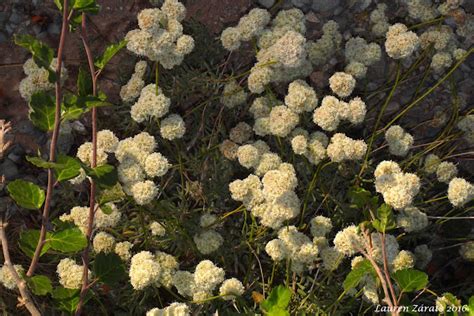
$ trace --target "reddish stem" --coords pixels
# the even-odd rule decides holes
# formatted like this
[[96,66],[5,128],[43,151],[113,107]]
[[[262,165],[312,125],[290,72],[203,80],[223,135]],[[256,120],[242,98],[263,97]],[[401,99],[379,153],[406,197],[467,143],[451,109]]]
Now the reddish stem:
[[[61,98],[62,94],[61,79],[61,70],[63,59],[63,52],[65,44],[66,36],[68,32],[68,0],[63,0],[63,13],[62,26],[58,51],[56,72],[55,95],[56,100],[55,111],[55,118],[53,131],[51,141],[49,157],[49,162],[54,162],[56,158],[56,150],[60,127],[61,111]],[[54,184],[55,183],[53,169],[48,169],[48,180],[46,196],[43,210],[40,234],[37,246],[29,268],[26,274],[29,278],[33,275],[37,266],[45,241],[47,231],[46,227],[49,221],[49,214],[52,196],[53,196]]]
[[[89,254],[95,214],[95,200],[96,186],[94,180],[90,179],[90,204],[87,230],[86,235],[88,243],[82,254],[83,266],[83,279],[79,302],[76,311],[75,315],[81,315],[85,297],[89,288],[89,283],[88,268],[90,259]],[[93,58],[87,38],[87,29],[86,14],[82,12],[82,18],[81,37],[86,54],[92,80],[93,96],[96,96],[97,92],[97,78]],[[92,156],[91,167],[95,168],[97,164],[97,111],[96,107],[92,107]]]

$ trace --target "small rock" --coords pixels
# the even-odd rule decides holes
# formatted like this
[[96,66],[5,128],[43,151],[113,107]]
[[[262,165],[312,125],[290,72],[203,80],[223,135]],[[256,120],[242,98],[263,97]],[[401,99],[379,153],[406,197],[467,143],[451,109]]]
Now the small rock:
[[60,26],[59,26],[55,23],[51,23],[50,25],[49,23],[48,29],[48,33],[54,35],[60,34]]
[[11,14],[9,22],[10,21],[11,23],[18,24],[23,20],[21,16],[16,12],[15,12]]
[[275,0],[259,0],[258,3],[263,6],[267,8],[268,8],[272,7],[275,3]]
[[16,178],[18,176],[19,172],[17,167],[13,161],[7,158],[0,164],[0,174],[4,175],[7,181],[8,180],[12,180]]
[[292,4],[296,7],[301,8],[305,7],[309,5],[311,1],[309,0],[292,0]]
[[76,132],[80,134],[86,134],[87,132],[87,131],[84,125],[79,121],[75,121],[71,123],[71,128]]
[[313,2],[311,6],[311,9],[317,12],[327,12],[334,9],[335,8],[340,5],[340,0],[313,0]]
[[306,20],[311,23],[320,23],[320,19],[318,17],[315,13],[311,11],[312,12],[307,13],[305,16]]
[[7,157],[9,157],[7,158],[13,161],[13,162],[18,163],[20,162],[22,158],[21,156],[14,153],[10,153]]

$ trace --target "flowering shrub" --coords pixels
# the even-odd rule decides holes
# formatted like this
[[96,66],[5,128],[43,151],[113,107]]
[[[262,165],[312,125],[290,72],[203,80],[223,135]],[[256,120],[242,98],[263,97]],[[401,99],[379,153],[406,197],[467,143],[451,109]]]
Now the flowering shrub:
[[[310,32],[311,17],[298,8],[282,8],[280,0],[269,10],[254,7],[214,38],[187,15],[185,5],[177,0],[166,0],[158,6],[139,11],[136,28],[127,32],[123,40],[96,54],[89,45],[87,16],[101,13],[97,1],[54,1],[64,18],[57,52],[31,35],[16,35],[15,42],[33,55],[22,67],[26,76],[19,84],[19,93],[28,104],[31,123],[50,137],[49,150],[24,159],[37,169],[34,174],[48,173],[46,183],[32,177],[2,180],[2,188],[16,204],[17,216],[36,218],[21,226],[11,213],[1,212],[0,233],[4,262],[0,270],[0,282],[9,296],[19,295],[18,309],[33,315],[64,314],[189,315],[231,314],[304,315],[363,313],[386,311],[397,316],[419,305],[433,306],[440,314],[459,307],[458,312],[474,313],[471,282],[474,253],[472,234],[474,187],[464,162],[474,138],[473,110],[458,97],[456,83],[451,75],[474,53],[469,38],[473,16],[465,13],[459,1],[448,1],[436,7],[430,0],[396,1],[408,14],[395,18],[388,11],[395,3],[384,1],[364,8],[367,37],[341,26],[334,20],[320,21],[320,33]],[[406,114],[437,93],[449,90],[452,107],[435,135],[422,136],[418,125]],[[99,88],[104,69],[113,69],[110,61],[127,52],[134,62],[120,88],[118,105]],[[86,59],[77,76],[75,89],[65,88],[74,73],[63,57],[67,31],[79,32]],[[62,132],[78,121],[90,123],[90,133],[71,151],[62,152],[57,144]],[[389,65],[379,86],[373,81],[372,72],[384,59]],[[458,285],[447,286],[448,268],[459,268]],[[462,11],[469,22],[453,26],[448,17]],[[388,111],[397,93],[407,97],[403,107]],[[10,130],[1,120],[0,157],[4,156],[3,136]],[[405,91],[405,83],[416,85],[415,91]],[[315,79],[318,73],[323,75],[323,84]],[[12,247],[17,238],[19,249]]]

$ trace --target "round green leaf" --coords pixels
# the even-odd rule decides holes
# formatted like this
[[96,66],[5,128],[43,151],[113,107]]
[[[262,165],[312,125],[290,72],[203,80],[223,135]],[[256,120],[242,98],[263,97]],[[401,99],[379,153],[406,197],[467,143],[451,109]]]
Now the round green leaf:
[[82,233],[79,228],[75,227],[76,228],[71,228],[55,233],[48,239],[48,243],[49,243],[52,249],[62,252],[76,252],[81,250],[85,248],[87,244],[87,239]]
[[27,209],[35,210],[40,209],[45,199],[45,195],[44,191],[40,187],[33,183],[19,179],[9,183],[7,186],[7,189],[10,195],[16,202],[20,206]]
[[27,282],[32,291],[35,295],[45,295],[52,292],[53,288],[50,280],[47,276],[41,275],[37,275],[28,279]]

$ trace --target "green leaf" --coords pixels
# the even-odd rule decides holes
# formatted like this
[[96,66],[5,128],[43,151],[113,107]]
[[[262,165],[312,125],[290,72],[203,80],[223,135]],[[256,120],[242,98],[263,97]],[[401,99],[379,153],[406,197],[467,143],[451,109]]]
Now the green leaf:
[[389,205],[385,204],[382,204],[377,210],[377,219],[373,220],[372,224],[375,229],[380,232],[384,233],[389,230],[396,228],[396,223],[394,218],[392,209]]
[[105,50],[103,54],[95,60],[94,64],[97,68],[101,69],[105,68],[106,64],[123,48],[126,46],[127,42],[123,40],[119,42],[118,43],[109,45]]
[[95,257],[93,265],[93,270],[94,274],[100,281],[109,285],[114,285],[124,278],[126,274],[125,268],[120,258],[117,254],[113,253],[108,254],[100,253]]
[[80,12],[95,13],[93,14],[98,13],[100,7],[99,6],[96,2],[96,0],[75,0],[75,2],[73,5],[73,9]]
[[87,244],[87,239],[77,227],[68,229],[55,233],[48,239],[48,243],[50,244],[51,248],[58,251],[67,253],[70,252],[76,252],[81,250],[85,248]]
[[54,167],[55,173],[56,178],[59,182],[71,179],[79,175],[80,174],[81,166],[80,162],[76,159],[72,157],[60,154],[58,154],[57,161]]
[[76,309],[80,299],[80,290],[76,289],[67,289],[63,287],[57,287],[52,291],[52,296],[56,304],[59,309],[71,313],[73,313]]
[[79,70],[77,82],[77,91],[79,96],[85,96],[90,95],[93,93],[93,89],[92,80],[90,74],[81,67],[80,66]]
[[40,67],[47,69],[49,68],[54,56],[54,52],[49,46],[30,35],[24,34],[16,34],[14,37],[15,44],[29,50],[31,54],[32,54],[36,64]]
[[102,190],[99,194],[98,203],[102,209],[105,204],[111,202],[115,202],[120,201],[125,198],[125,194],[120,183],[116,183],[114,186],[109,189]]
[[52,96],[51,96],[45,92],[38,92],[32,95],[29,105],[30,109],[29,117],[33,124],[40,129],[46,132],[53,130],[55,121],[55,101]]
[[282,285],[280,285],[274,288],[273,288],[268,298],[260,304],[261,308],[266,311],[268,315],[289,315],[287,308],[291,299],[292,294],[290,289]]
[[352,207],[359,209],[362,209],[366,206],[372,206],[377,205],[378,201],[378,197],[376,196],[372,196],[371,192],[364,189],[360,187],[351,187],[348,192],[352,205]]
[[353,288],[355,288],[360,282],[365,275],[369,273],[373,273],[373,268],[369,261],[366,258],[362,261],[353,268],[347,275],[343,283],[343,287],[346,292]]
[[54,0],[54,2],[59,10],[62,11],[62,7],[63,8],[61,0]]
[[468,306],[469,316],[474,316],[474,296],[469,297]]
[[428,275],[424,272],[413,269],[403,269],[396,272],[392,274],[393,279],[397,282],[402,292],[411,292],[419,290],[425,288],[428,283]]
[[38,157],[27,156],[26,159],[26,160],[37,167],[47,169],[54,168],[55,164],[54,162],[50,162]]
[[50,280],[47,276],[41,275],[36,275],[32,277],[27,279],[27,282],[32,291],[35,295],[45,295],[52,292],[53,290],[52,285]]
[[34,210],[41,208],[45,199],[45,193],[40,187],[33,183],[19,179],[9,183],[7,186],[7,189],[10,195],[16,202],[20,206],[27,209]]
[[[38,243],[40,235],[40,230],[25,230],[20,233],[19,243],[19,247],[28,257],[32,258]],[[40,256],[44,255],[50,248],[50,245],[47,243],[45,243],[40,254]],[[50,237],[51,235],[48,231],[46,234],[46,239]]]
[[83,167],[87,175],[91,177],[97,184],[100,188],[105,189],[113,187],[117,183],[118,179],[117,170],[111,165],[105,164],[95,168],[91,168],[87,166],[83,165]]

